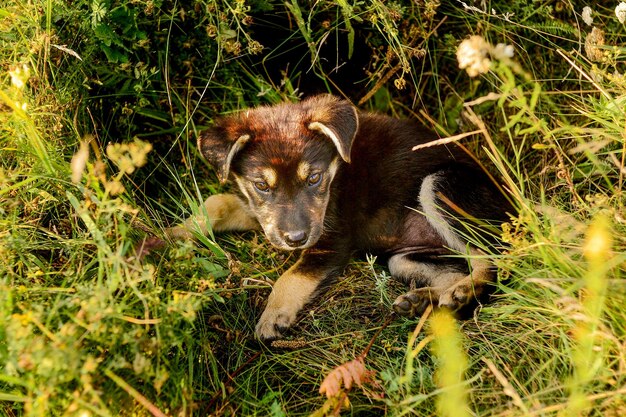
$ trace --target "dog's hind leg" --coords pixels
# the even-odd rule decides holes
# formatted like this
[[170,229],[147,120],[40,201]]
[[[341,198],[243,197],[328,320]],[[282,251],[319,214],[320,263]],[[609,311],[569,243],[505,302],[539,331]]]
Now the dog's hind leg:
[[[473,171],[466,172],[460,169],[437,172],[424,178],[420,192],[419,199],[422,211],[429,224],[443,240],[448,248],[461,254],[470,255],[465,269],[470,273],[454,270],[455,260],[439,257],[437,263],[418,262],[408,254],[395,256],[390,259],[390,272],[405,279],[411,280],[415,279],[423,287],[412,290],[396,299],[393,307],[397,314],[411,316],[420,315],[429,304],[436,306],[449,308],[454,311],[463,310],[488,293],[496,279],[496,271],[491,262],[487,260],[482,252],[466,243],[456,230],[460,223],[453,216],[446,212],[444,208],[451,212],[459,208],[464,211],[494,214],[499,207],[483,209],[483,205],[494,204],[501,200],[488,182],[482,179],[473,177]],[[453,202],[454,207],[450,206],[449,202]]]
[[442,258],[435,255],[415,253],[393,255],[388,262],[389,271],[394,278],[399,279],[411,284],[411,290],[407,293],[398,297],[393,306],[394,311],[400,315],[412,317],[420,315],[430,304],[437,306],[439,298],[447,288],[464,278],[467,274],[462,265],[446,262],[446,258]]
[[[437,307],[446,307],[454,311],[459,311],[479,300],[487,293],[487,289],[495,280],[495,273],[490,262],[481,258],[481,254],[476,250],[472,250],[470,259],[466,268],[462,268],[457,259],[447,263],[443,257],[436,263],[425,261],[417,260],[409,254],[395,255],[389,261],[389,268],[392,276],[411,282],[415,282],[418,287],[398,297],[393,304],[394,311],[398,314],[410,317],[418,316],[430,305]],[[466,269],[469,265],[469,275]]]
[[[261,229],[255,217],[250,213],[245,204],[239,197],[233,194],[218,194],[208,197],[204,203],[204,207],[199,213],[188,218],[180,225],[165,229],[165,236],[171,240],[189,240],[194,238],[194,234],[198,233],[206,236],[211,231],[219,232],[255,230]],[[153,251],[167,246],[167,239],[155,236],[148,236],[135,245],[134,252],[137,257],[141,258]]]
[[188,218],[180,225],[166,229],[166,235],[172,239],[192,239],[195,232],[207,235],[210,230],[217,232],[237,231],[258,230],[260,227],[256,219],[250,212],[247,206],[243,200],[234,194],[218,194],[208,197],[204,203],[204,208],[199,213]]

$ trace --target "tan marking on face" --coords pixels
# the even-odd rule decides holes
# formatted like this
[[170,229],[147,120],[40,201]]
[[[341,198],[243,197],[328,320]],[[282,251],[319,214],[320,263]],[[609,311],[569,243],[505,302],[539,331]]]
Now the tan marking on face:
[[247,187],[248,183],[244,178],[235,175],[235,181],[237,184],[240,190],[248,200],[249,201],[251,201],[250,194]]
[[262,174],[265,180],[270,187],[274,187],[276,185],[277,181],[277,174],[275,170],[271,168],[267,167],[269,168],[265,168],[262,170]]
[[334,158],[330,164],[327,171],[329,175],[329,180],[332,181],[332,180],[336,174],[339,167],[339,160],[338,158]]
[[306,181],[309,177],[311,168],[309,163],[305,161],[301,161],[298,166],[297,170],[297,174],[300,180],[302,181]]

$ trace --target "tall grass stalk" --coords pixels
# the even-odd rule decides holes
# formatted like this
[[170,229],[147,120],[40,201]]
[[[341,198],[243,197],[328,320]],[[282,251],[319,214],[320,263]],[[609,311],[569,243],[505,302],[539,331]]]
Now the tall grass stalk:
[[399,379],[399,383],[403,384],[405,393],[409,394],[412,389],[411,387],[414,376],[415,367],[415,361],[420,352],[432,341],[433,336],[429,335],[425,337],[416,344],[417,339],[421,332],[428,318],[432,312],[432,306],[428,306],[412,333],[410,334],[407,346],[406,353],[404,374]]
[[12,115],[10,124],[15,130],[15,134],[19,136],[25,136],[28,142],[24,148],[30,154],[43,165],[46,173],[50,175],[54,175],[56,171],[53,160],[50,155],[49,145],[40,135],[35,122],[31,118],[27,111],[28,107],[32,103],[29,103],[28,98],[24,96],[20,88],[14,88],[14,94],[10,95],[0,89],[0,104],[4,103],[8,107],[12,110]]
[[612,237],[608,220],[605,215],[598,215],[589,227],[583,250],[589,267],[583,277],[580,293],[582,300],[582,314],[578,317],[576,326],[573,330],[573,337],[575,345],[572,350],[573,373],[569,382],[570,393],[567,405],[563,415],[570,417],[580,416],[590,408],[590,403],[586,389],[588,385],[605,365],[605,352],[602,331],[602,323],[605,305],[605,301],[608,285],[607,273],[609,272],[612,247]]
[[433,337],[432,351],[438,364],[435,377],[439,390],[436,402],[439,417],[472,417],[467,398],[467,384],[464,379],[468,363],[462,341],[462,335],[459,331],[457,322],[448,310],[442,309],[434,312],[430,320],[430,331]]

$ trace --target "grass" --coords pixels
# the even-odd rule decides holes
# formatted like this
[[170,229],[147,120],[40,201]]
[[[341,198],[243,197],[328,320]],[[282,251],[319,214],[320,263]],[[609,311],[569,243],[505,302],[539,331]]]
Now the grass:
[[[624,28],[609,6],[594,6],[594,25],[605,32],[601,41],[581,19],[583,4],[557,2],[539,6],[520,1],[492,3],[493,11],[460,4],[374,2],[370,5],[323,1],[306,8],[299,2],[228,1],[44,2],[42,6],[14,0],[0,6],[0,416],[220,415],[557,416],[620,416],[626,413],[626,254],[624,196],[626,145],[624,138]],[[326,90],[363,102],[361,108],[422,120],[445,137],[476,130],[476,135],[461,140],[502,183],[521,212],[501,232],[508,249],[493,256],[501,272],[494,301],[480,307],[472,318],[455,323],[435,313],[419,320],[395,319],[385,327],[393,299],[406,289],[371,259],[355,260],[323,298],[307,307],[283,344],[261,346],[252,335],[270,285],[296,259],[294,254],[277,252],[256,232],[203,238],[196,242],[178,242],[139,261],[132,247],[142,238],[201,210],[203,197],[227,190],[195,152],[195,135],[218,114]],[[514,46],[514,57],[490,54],[487,71],[473,78],[457,67],[456,47],[474,33],[494,49],[498,42]],[[318,393],[325,376],[367,351],[364,366],[374,379],[327,398]]]

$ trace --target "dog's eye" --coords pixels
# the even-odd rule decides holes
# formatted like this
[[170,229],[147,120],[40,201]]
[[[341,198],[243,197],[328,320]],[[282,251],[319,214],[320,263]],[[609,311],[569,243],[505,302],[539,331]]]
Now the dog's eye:
[[270,188],[269,184],[267,182],[263,181],[257,181],[253,183],[255,187],[258,191],[265,193],[269,192]]
[[311,186],[315,186],[319,184],[322,178],[322,174],[320,173],[314,173],[309,176],[307,180],[307,185],[313,187]]

